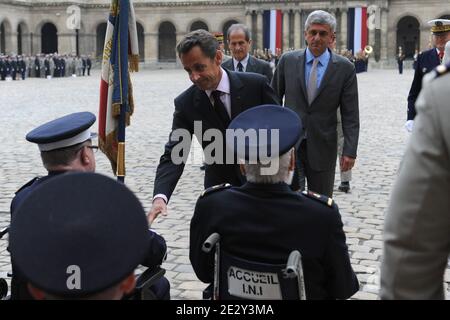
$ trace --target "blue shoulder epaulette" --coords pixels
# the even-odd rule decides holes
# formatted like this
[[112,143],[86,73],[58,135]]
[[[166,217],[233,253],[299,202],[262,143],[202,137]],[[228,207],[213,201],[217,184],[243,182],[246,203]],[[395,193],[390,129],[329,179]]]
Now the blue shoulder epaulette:
[[310,191],[303,191],[302,194],[311,199],[313,199],[317,201],[330,207],[333,207],[334,203],[333,199],[323,195]]
[[232,185],[228,183],[224,183],[222,184],[216,185],[206,189],[203,191],[200,197],[201,198],[208,194],[210,194],[217,191],[222,190],[224,190],[230,188]]
[[41,178],[42,177],[38,176],[34,178],[29,181],[18,189],[15,193],[15,194],[19,193],[19,192],[35,183],[35,182]]

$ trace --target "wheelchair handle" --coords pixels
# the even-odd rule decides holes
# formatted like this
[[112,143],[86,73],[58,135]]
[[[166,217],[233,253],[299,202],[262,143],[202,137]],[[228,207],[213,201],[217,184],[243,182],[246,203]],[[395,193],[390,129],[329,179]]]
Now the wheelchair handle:
[[3,236],[8,233],[9,229],[9,226],[4,229],[0,231],[0,238],[1,240]]
[[213,233],[205,240],[202,247],[202,251],[206,253],[209,253],[216,244],[220,239],[220,235],[217,233]]
[[287,263],[285,272],[288,277],[298,277],[298,274],[299,266],[301,262],[301,255],[299,251],[295,250],[290,253]]

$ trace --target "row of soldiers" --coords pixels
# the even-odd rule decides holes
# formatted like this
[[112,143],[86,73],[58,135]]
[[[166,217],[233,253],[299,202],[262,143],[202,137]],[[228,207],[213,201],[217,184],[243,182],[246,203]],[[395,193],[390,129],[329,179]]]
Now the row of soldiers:
[[90,55],[84,56],[85,55],[80,56],[54,53],[55,54],[39,54],[31,56],[23,55],[6,55],[0,54],[0,79],[4,81],[9,77],[13,80],[23,79],[24,81],[26,77],[47,78],[52,77],[59,78],[57,77],[80,76],[86,76],[86,70],[89,77],[92,66],[92,61]]

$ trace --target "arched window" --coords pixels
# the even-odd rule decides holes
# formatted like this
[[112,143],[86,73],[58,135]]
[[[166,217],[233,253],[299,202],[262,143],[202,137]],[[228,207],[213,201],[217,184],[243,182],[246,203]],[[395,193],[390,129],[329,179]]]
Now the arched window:
[[227,31],[228,29],[231,25],[239,23],[238,21],[234,20],[230,20],[226,22],[225,22],[223,26],[223,30],[224,40],[224,47],[225,51],[228,51],[229,49],[227,39]]
[[42,26],[41,31],[41,52],[44,53],[53,53],[58,51],[58,43],[57,30],[56,26],[52,23],[46,23]]
[[102,61],[104,47],[105,37],[106,37],[107,23],[101,23],[97,26],[96,33],[96,60],[101,61]]
[[143,26],[139,23],[137,23],[137,31],[138,39],[139,51],[140,61],[143,62],[145,61],[145,43],[144,30]]
[[199,29],[203,29],[207,31],[209,31],[209,29],[207,25],[202,21],[197,21],[193,22],[190,28],[190,31],[194,31]]
[[4,21],[0,23],[0,52],[5,53],[15,52],[17,48],[12,48],[11,39],[11,34],[12,30],[11,29],[11,25],[8,20],[4,20]]
[[161,22],[159,29],[158,54],[158,62],[176,62],[176,29],[174,25],[170,22]]
[[405,16],[398,22],[397,27],[397,44],[396,53],[401,45],[406,58],[413,58],[416,49],[420,49],[420,26],[419,21],[415,18],[411,16]]

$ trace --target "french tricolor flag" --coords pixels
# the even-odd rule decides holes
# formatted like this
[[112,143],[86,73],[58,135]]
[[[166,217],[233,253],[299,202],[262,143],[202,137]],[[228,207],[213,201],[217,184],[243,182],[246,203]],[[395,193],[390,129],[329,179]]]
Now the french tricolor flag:
[[352,50],[353,55],[364,49],[367,44],[368,37],[367,16],[367,7],[360,7],[358,8],[350,8],[348,12],[348,41],[347,45],[348,49]]
[[263,16],[263,45],[264,49],[270,49],[272,53],[275,53],[277,48],[282,49],[282,10],[265,10]]

